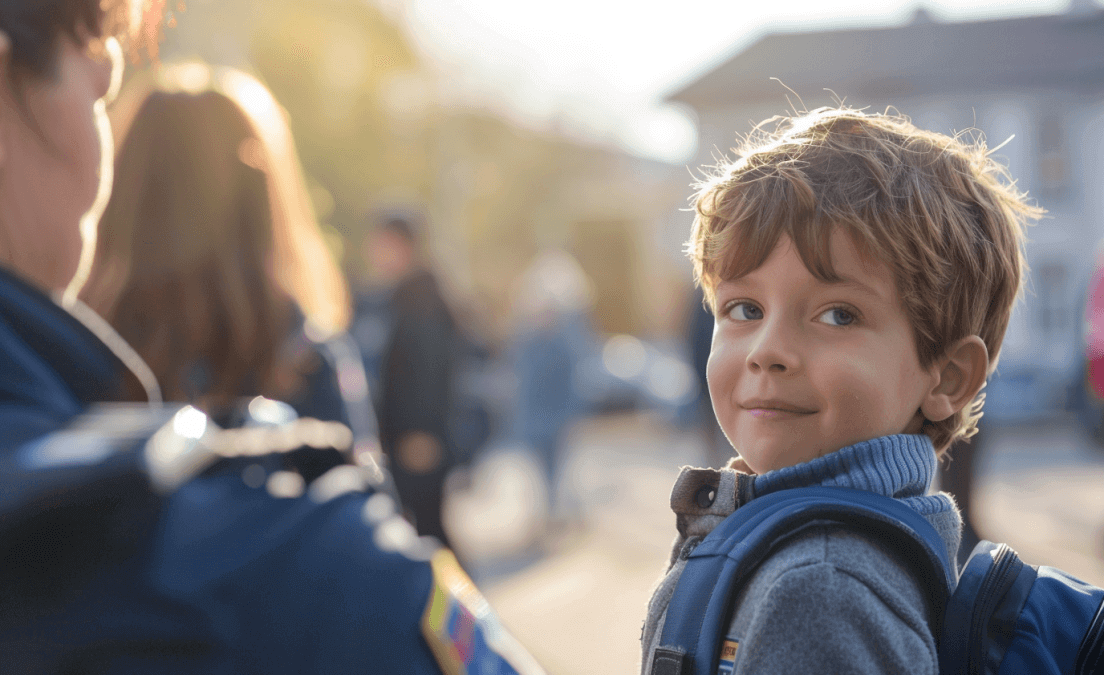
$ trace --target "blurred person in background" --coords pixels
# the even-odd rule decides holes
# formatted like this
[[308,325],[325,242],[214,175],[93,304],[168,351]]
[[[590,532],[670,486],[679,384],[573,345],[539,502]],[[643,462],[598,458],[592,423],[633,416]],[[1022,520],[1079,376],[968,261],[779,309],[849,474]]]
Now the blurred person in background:
[[588,278],[575,258],[563,249],[549,249],[538,253],[523,274],[515,291],[515,332],[511,347],[513,366],[518,383],[511,432],[512,438],[534,453],[543,471],[547,487],[550,514],[553,524],[563,524],[573,516],[560,498],[563,448],[570,425],[586,412],[587,402],[580,389],[579,367],[596,343],[590,316],[593,292]]
[[372,379],[378,382],[377,408],[382,449],[389,462],[402,505],[421,535],[433,536],[451,548],[442,515],[445,480],[455,457],[449,427],[458,326],[424,254],[421,238],[421,225],[413,215],[380,214],[363,241],[362,252],[374,284],[358,293],[353,331]]
[[[149,368],[111,328],[75,297],[94,249],[95,225],[110,193],[113,161],[104,101],[121,75],[123,39],[144,34],[156,46],[156,20],[142,26],[142,10],[158,19],[164,3],[130,4],[124,0],[0,0],[0,285],[0,669],[5,673],[455,672],[465,667],[514,672],[500,652],[513,649],[512,661],[525,671],[540,671],[492,622],[481,599],[445,550],[427,548],[392,510],[387,495],[368,494],[349,482],[299,497],[278,496],[232,472],[209,471],[171,490],[134,495],[109,481],[106,491],[91,484],[105,464],[128,458],[111,443],[143,409],[131,408],[106,428],[80,426],[91,406],[127,398],[130,376],[141,382],[154,412],[161,398]],[[450,636],[449,625],[458,616],[466,617],[464,636]],[[207,428],[206,417],[193,409],[186,426]],[[43,485],[49,488],[46,501],[27,501]]]
[[698,377],[698,395],[695,402],[694,418],[705,449],[705,456],[708,466],[718,468],[726,465],[733,453],[716,420],[708,388],[707,377],[707,364],[712,343],[715,320],[712,312],[704,303],[704,296],[700,288],[695,287],[691,294],[686,336],[688,350],[693,368]]
[[1090,439],[1099,446],[1104,445],[1104,242],[1098,244],[1093,268],[1085,292],[1083,323],[1084,352],[1082,364],[1083,374],[1074,392],[1074,401],[1082,427]]
[[226,68],[212,69],[199,62],[180,64],[132,79],[111,111],[119,143],[112,196],[101,219],[94,263],[80,297],[105,318],[150,366],[167,400],[192,403],[223,426],[237,426],[245,401],[259,395],[290,403],[298,416],[343,422],[355,430],[362,452],[377,446],[363,369],[354,345],[344,332],[350,316],[349,292],[315,218],[288,130],[278,106],[261,83],[244,72]]

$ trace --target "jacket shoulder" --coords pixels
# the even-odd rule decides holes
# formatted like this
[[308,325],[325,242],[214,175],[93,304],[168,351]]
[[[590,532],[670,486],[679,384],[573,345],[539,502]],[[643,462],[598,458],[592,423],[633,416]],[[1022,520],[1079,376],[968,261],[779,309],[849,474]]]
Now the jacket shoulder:
[[340,467],[314,481],[300,497],[276,498],[263,487],[249,488],[238,475],[224,474],[195,480],[173,495],[163,514],[155,575],[158,591],[201,612],[219,633],[218,639],[259,672],[401,672],[437,674],[459,664],[474,672],[490,662],[489,672],[514,672],[501,668],[515,644],[498,625],[488,605],[448,551],[421,537],[399,514],[392,497],[380,492],[366,493],[353,487],[352,467]]
[[60,428],[68,420],[80,412],[82,406],[48,362],[28,347],[4,321],[0,319],[0,449],[16,447],[32,439]]

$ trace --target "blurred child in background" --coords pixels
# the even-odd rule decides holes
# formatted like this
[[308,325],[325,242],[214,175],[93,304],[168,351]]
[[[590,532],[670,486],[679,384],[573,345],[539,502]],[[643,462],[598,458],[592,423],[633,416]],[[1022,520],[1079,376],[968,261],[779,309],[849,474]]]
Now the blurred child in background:
[[511,430],[512,437],[533,452],[543,471],[548,491],[549,510],[553,523],[562,524],[572,516],[565,511],[566,504],[559,499],[563,446],[572,423],[585,413],[588,403],[580,389],[579,366],[597,341],[590,322],[593,294],[590,280],[574,257],[563,249],[550,248],[539,253],[523,273],[515,290],[515,332],[511,347],[514,371],[518,384]]

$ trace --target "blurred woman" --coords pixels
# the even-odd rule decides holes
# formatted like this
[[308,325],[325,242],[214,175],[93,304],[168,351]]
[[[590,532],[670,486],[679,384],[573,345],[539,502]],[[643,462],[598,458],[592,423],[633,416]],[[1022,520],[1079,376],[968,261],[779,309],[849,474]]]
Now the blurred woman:
[[92,271],[81,297],[113,325],[151,367],[167,400],[191,402],[225,425],[233,424],[240,400],[258,395],[289,402],[299,415],[350,423],[363,439],[370,424],[366,385],[355,349],[343,335],[350,318],[350,295],[316,220],[282,109],[258,80],[240,71],[190,63],[164,68],[159,75],[136,80],[126,88],[112,112],[120,143],[116,159],[114,191],[103,215]]

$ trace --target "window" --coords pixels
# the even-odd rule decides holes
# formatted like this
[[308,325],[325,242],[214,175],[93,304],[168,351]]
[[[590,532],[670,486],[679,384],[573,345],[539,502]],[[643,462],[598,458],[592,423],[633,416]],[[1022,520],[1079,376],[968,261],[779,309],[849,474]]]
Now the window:
[[1069,178],[1068,157],[1064,120],[1057,113],[1049,112],[1040,119],[1037,131],[1038,135],[1038,193],[1042,200],[1061,198],[1066,196]]

